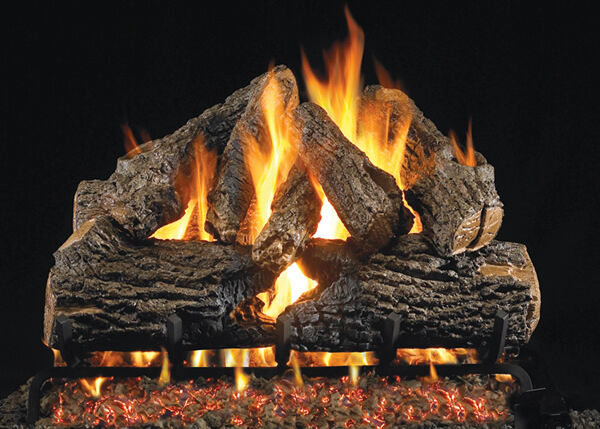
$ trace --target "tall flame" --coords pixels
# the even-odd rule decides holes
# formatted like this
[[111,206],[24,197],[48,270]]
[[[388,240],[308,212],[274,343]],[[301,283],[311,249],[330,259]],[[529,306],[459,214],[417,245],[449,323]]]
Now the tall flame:
[[101,377],[97,377],[91,381],[87,379],[80,379],[80,384],[83,390],[94,398],[100,398],[102,391],[102,386],[108,378]]
[[[407,186],[403,182],[400,174],[405,151],[406,140],[412,119],[410,116],[405,116],[395,122],[391,130],[390,110],[381,112],[376,109],[368,109],[364,112],[359,112],[363,80],[361,74],[361,68],[364,46],[364,34],[346,7],[345,13],[349,31],[348,39],[343,43],[335,43],[330,50],[324,53],[324,59],[327,71],[327,79],[320,79],[311,68],[304,52],[302,52],[302,69],[309,96],[312,101],[324,108],[346,137],[367,155],[373,164],[394,176],[400,189],[405,190]],[[325,238],[346,238],[348,234],[329,202],[325,197],[321,214],[323,219],[315,236]],[[404,204],[416,218],[411,233],[419,233],[422,229],[418,215],[404,199]],[[379,64],[378,75],[386,81],[392,82],[387,73]],[[360,113],[361,126],[358,127]]]
[[164,226],[154,232],[151,237],[159,239],[167,239],[202,240],[213,241],[214,239],[209,233],[204,230],[204,225],[208,208],[207,196],[212,184],[216,169],[216,164],[217,160],[216,153],[205,148],[203,135],[194,140],[193,144],[194,154],[192,168],[192,175],[193,179],[189,184],[190,199],[184,214],[180,219]]
[[[269,143],[268,147],[252,138],[248,139],[246,147],[245,160],[249,168],[255,189],[256,203],[252,221],[251,241],[253,241],[269,219],[271,212],[271,204],[278,186],[284,182],[297,155],[296,146],[293,141],[286,117],[285,106],[282,105],[279,84],[270,72],[268,82],[261,100],[261,106],[264,114],[269,136]],[[274,294],[262,293],[257,296],[266,304],[261,312],[275,319],[289,305],[295,301],[301,294],[315,287],[316,283],[305,276],[296,264],[292,264],[276,280]]]

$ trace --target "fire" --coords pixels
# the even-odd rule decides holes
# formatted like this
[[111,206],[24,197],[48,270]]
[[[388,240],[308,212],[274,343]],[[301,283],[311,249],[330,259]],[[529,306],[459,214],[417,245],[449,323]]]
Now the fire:
[[128,158],[132,158],[137,155],[141,153],[142,151],[137,143],[132,131],[128,124],[123,124],[121,127],[124,137],[124,144],[126,151],[126,155]]
[[357,366],[372,366],[377,365],[379,361],[376,356],[376,353],[372,351],[362,352],[300,352],[293,349],[290,353],[290,358],[288,362],[288,366],[293,365],[295,360],[299,366],[309,367],[312,366],[348,366],[352,365]]
[[158,382],[160,386],[164,386],[170,383],[171,379],[170,364],[167,351],[163,348],[161,352],[162,357],[162,361],[161,370]]
[[246,388],[248,384],[249,380],[249,375],[245,374],[241,366],[236,366],[234,372],[235,376],[235,380],[236,390],[239,393],[243,392]]
[[154,351],[140,351],[128,352],[107,351],[103,352],[95,352],[90,355],[90,364],[94,366],[113,367],[120,367],[127,366],[140,367],[159,366],[161,362],[160,358],[161,356],[160,352]]
[[102,391],[102,386],[107,379],[108,378],[98,377],[92,381],[85,379],[80,379],[80,384],[83,390],[89,394],[94,398],[100,398]]
[[268,347],[254,348],[239,348],[221,349],[221,364],[225,367],[273,367],[278,365],[275,359],[275,350],[273,345]]
[[301,370],[296,357],[295,355],[291,355],[290,359],[294,373],[294,381],[297,387],[302,387],[304,386]]
[[[336,43],[323,55],[327,71],[327,80],[320,79],[311,68],[305,54],[302,51],[302,69],[309,96],[312,101],[324,108],[346,137],[365,153],[373,164],[394,176],[400,189],[405,190],[407,187],[401,177],[402,164],[404,159],[406,141],[412,118],[406,115],[394,124],[394,129],[390,129],[390,110],[382,112],[377,109],[366,109],[365,113],[359,111],[363,80],[361,74],[361,68],[364,46],[364,32],[352,17],[347,7],[345,11],[349,32],[348,39],[343,43]],[[325,198],[321,214],[327,226],[320,224],[316,237],[329,238],[344,238],[348,236],[343,227],[333,208]],[[423,229],[418,215],[404,199],[404,204],[411,212],[415,218],[411,233],[419,233]],[[391,81],[388,75],[380,65],[377,72],[383,79]],[[360,113],[360,127],[358,126]]]
[[[290,129],[285,119],[285,106],[281,104],[280,90],[277,82],[271,74],[261,101],[269,136],[269,144],[266,148],[254,139],[248,138],[245,160],[249,168],[255,189],[256,203],[252,216],[251,241],[253,241],[269,219],[271,212],[271,204],[278,186],[284,182],[291,167],[297,156],[296,146],[292,140]],[[293,264],[280,274],[276,281],[273,295],[267,292],[257,295],[266,304],[261,312],[275,319],[283,310],[305,292],[315,287],[317,283],[305,277],[297,265]]]
[[458,348],[454,349],[436,348],[428,348],[426,349],[397,349],[397,353],[396,357],[398,362],[404,363],[410,365],[433,364],[439,365],[440,364],[477,363],[479,361],[476,349],[470,349]]
[[[207,196],[210,189],[216,172],[217,158],[216,153],[205,148],[203,135],[194,140],[193,145],[194,154],[193,159],[193,163],[191,167],[193,180],[188,182],[190,187],[189,191],[190,197],[187,207],[183,216],[178,220],[164,226],[154,232],[151,237],[159,239],[196,240],[200,240],[213,241],[214,239],[209,233],[204,230],[204,225],[208,208]],[[181,193],[186,193],[184,188]]]
[[469,120],[466,141],[466,149],[463,151],[459,144],[455,133],[450,129],[449,136],[450,140],[453,146],[455,155],[459,163],[464,165],[473,167],[477,166],[473,142],[472,133],[472,122],[473,121]]

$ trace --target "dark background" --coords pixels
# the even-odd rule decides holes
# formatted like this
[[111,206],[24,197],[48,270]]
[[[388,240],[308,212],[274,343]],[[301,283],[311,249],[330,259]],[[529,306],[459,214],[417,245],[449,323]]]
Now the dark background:
[[[300,45],[304,45],[312,64],[322,69],[320,50],[347,36],[342,1],[231,3],[194,9],[169,2],[118,2],[97,7],[24,5],[0,18],[3,35],[2,68],[10,74],[2,80],[1,214],[0,355],[0,397],[7,394],[45,364],[40,341],[46,276],[53,262],[52,253],[71,233],[72,199],[79,180],[108,177],[124,149],[120,125],[128,121],[136,132],[144,127],[153,137],[164,136],[266,70],[270,60],[286,64],[300,76]],[[452,127],[463,140],[468,120],[472,116],[475,145],[496,168],[497,186],[507,212],[498,238],[526,243],[538,272],[542,290],[542,317],[529,349],[544,357],[535,362],[541,375],[536,384],[554,384],[576,408],[600,407],[600,357],[598,225],[598,112],[595,95],[597,73],[590,65],[597,53],[592,10],[502,3],[502,7],[481,6],[478,2],[349,2],[350,9],[367,36],[364,69],[367,83],[376,83],[371,56],[376,55],[394,76],[401,79],[408,93],[445,134]]]

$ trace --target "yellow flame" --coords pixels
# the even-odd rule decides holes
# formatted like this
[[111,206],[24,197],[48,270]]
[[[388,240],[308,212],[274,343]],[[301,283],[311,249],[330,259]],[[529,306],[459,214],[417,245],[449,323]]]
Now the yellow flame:
[[296,386],[301,387],[303,386],[303,380],[300,367],[297,360],[295,355],[292,355],[290,358],[294,373],[294,379]]
[[80,379],[80,384],[83,390],[89,394],[94,398],[98,399],[101,395],[102,386],[107,379],[103,377],[98,377],[91,381],[88,379]]
[[357,386],[358,384],[359,377],[360,371],[360,366],[356,365],[350,365],[349,368],[349,377],[353,386]]
[[57,349],[51,348],[53,355],[53,365],[56,367],[62,367],[67,366],[65,361],[63,360],[61,352]]
[[243,367],[236,366],[234,371],[235,375],[235,379],[236,387],[237,392],[240,393],[246,390],[249,380],[249,376],[245,374],[242,368]]
[[[348,39],[343,43],[336,43],[323,55],[327,71],[327,79],[320,79],[312,69],[303,51],[302,54],[302,68],[310,100],[324,108],[346,137],[367,155],[370,161],[376,166],[394,176],[400,189],[405,190],[406,186],[400,175],[405,152],[406,141],[412,118],[409,113],[412,109],[406,109],[406,114],[394,122],[394,129],[390,129],[390,107],[370,108],[360,113],[360,128],[359,126],[359,106],[362,87],[361,65],[364,47],[364,34],[346,7],[345,11],[349,32]],[[348,234],[330,203],[323,197],[322,219],[315,237],[347,239]],[[410,233],[422,232],[422,226],[418,215],[404,198],[404,204],[416,218]],[[379,65],[377,74],[389,80],[389,75],[383,73],[384,69]]]
[[190,187],[190,189],[184,189],[178,190],[182,193],[190,192],[190,198],[183,216],[179,219],[169,224],[165,225],[153,233],[150,237],[160,239],[172,239],[201,240],[214,241],[214,239],[204,228],[208,206],[207,196],[212,184],[215,175],[217,158],[216,153],[205,148],[203,135],[194,140],[193,146],[194,154],[192,168],[192,174],[193,180],[181,183],[181,187]]
[[427,377],[425,377],[425,380],[431,383],[432,383],[438,380],[438,376],[437,372],[433,363],[431,363],[429,364],[430,370],[430,375]]
[[359,366],[369,366],[376,365],[380,362],[377,358],[376,353],[372,351],[362,352],[300,352],[293,349],[290,353],[290,358],[288,362],[289,367],[295,360],[299,366],[309,367],[312,366],[348,366],[352,365]]
[[158,382],[159,386],[164,386],[170,383],[171,379],[170,369],[170,365],[167,351],[163,348],[161,353],[162,355],[162,363],[161,370]]
[[417,349],[405,348],[397,349],[396,355],[398,360],[409,365],[430,364],[450,364],[465,363],[475,363],[479,362],[477,351],[473,349],[457,348],[453,349],[437,348]]

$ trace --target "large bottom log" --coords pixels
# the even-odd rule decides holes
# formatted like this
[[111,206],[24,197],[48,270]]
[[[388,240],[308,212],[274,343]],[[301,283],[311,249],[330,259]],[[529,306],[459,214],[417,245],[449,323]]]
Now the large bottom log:
[[50,273],[47,286],[44,328],[44,340],[52,347],[58,347],[58,336],[55,328],[57,316],[64,315],[73,320],[73,341],[79,351],[104,350],[135,350],[154,349],[166,344],[166,320],[172,314],[177,314],[183,321],[183,341],[186,348],[211,348],[225,346],[245,346],[255,343],[260,332],[250,326],[239,326],[230,314],[242,301],[272,286],[274,276],[267,271],[259,270],[252,261],[250,247],[221,245],[217,243],[151,240],[144,242],[133,241],[109,217],[98,217],[83,224],[54,255],[56,262]]
[[[524,245],[513,243],[494,241],[487,247],[478,251],[451,257],[439,257],[422,235],[406,235],[391,250],[373,255],[366,263],[343,271],[340,277],[330,285],[324,287],[318,296],[302,300],[285,311],[292,316],[292,347],[301,350],[352,351],[377,349],[382,343],[381,330],[383,321],[392,311],[400,315],[401,344],[405,347],[465,347],[484,348],[492,335],[494,316],[498,308],[509,313],[507,346],[520,346],[528,341],[539,320],[540,294],[536,273]],[[304,271],[323,283],[331,282],[331,272],[320,278],[325,266],[336,267],[330,262],[334,259],[330,254],[325,261],[319,261],[319,247],[327,246],[330,251],[346,252],[338,245],[322,241],[308,247],[302,263],[311,267]],[[338,260],[348,261],[347,257],[341,254]]]

